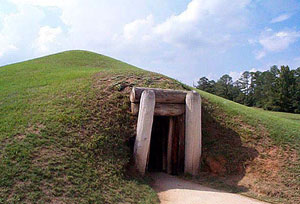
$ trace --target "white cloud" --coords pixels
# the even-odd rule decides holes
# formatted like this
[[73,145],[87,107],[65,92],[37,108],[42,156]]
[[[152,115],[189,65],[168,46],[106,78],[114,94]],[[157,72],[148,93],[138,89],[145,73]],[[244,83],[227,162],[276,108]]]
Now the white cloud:
[[266,52],[262,50],[260,51],[255,52],[256,59],[261,59],[266,56]]
[[142,40],[147,40],[147,36],[149,36],[152,32],[152,28],[154,24],[154,20],[152,15],[148,15],[146,19],[139,19],[125,25],[124,28],[123,32],[124,38],[128,40],[132,40],[134,38],[138,38],[142,37]]
[[231,79],[235,82],[236,81],[242,76],[243,72],[243,71],[240,72],[232,71],[228,74],[233,78]]
[[246,26],[247,22],[244,11],[246,10],[246,6],[251,2],[249,0],[235,1],[211,0],[193,0],[188,4],[187,9],[178,15],[174,15],[170,17],[165,21],[157,25],[154,29],[155,33],[161,35],[166,43],[174,43],[180,45],[184,44],[185,45],[190,44],[194,46],[197,45],[218,45],[231,41],[231,33],[241,29]]
[[132,0],[127,2],[116,0],[112,0],[108,1],[104,0],[87,0],[83,1],[79,0],[63,0],[65,1],[57,0],[9,0],[16,5],[27,6],[31,6],[42,10],[47,7],[54,7],[59,9],[61,13],[59,17],[62,24],[68,28],[63,30],[67,36],[64,40],[64,45],[69,48],[77,48],[94,50],[100,47],[111,46],[110,44],[113,40],[114,35],[121,32],[124,25],[144,15],[143,4],[147,0]]
[[246,7],[250,1],[248,0],[237,1],[209,0],[192,0],[184,11],[176,15],[171,16],[161,23],[155,23],[152,15],[150,15],[144,19],[135,20],[127,24],[123,28],[123,33],[120,35],[123,36],[123,40],[138,41],[152,40],[154,42],[160,41],[163,43],[169,44],[170,46],[185,47],[190,49],[195,48],[199,48],[204,49],[213,46],[218,46],[220,52],[236,43],[233,39],[233,35],[237,33],[247,25],[247,21],[245,15]]
[[[244,48],[247,43],[245,39],[252,39],[247,42],[253,45],[261,45],[262,49],[255,53],[257,58],[262,58],[270,52],[286,49],[290,45],[298,39],[298,31],[284,31],[276,33],[271,30],[265,31],[259,38],[253,39],[252,33],[258,32],[252,19],[255,5],[252,0],[190,0],[186,8],[182,8],[183,3],[179,0],[173,1],[169,0],[162,4],[172,4],[172,7],[166,9],[170,12],[165,12],[166,8],[158,4],[157,8],[152,9],[148,0],[134,0],[128,1],[112,0],[108,1],[104,0],[11,0],[16,6],[18,11],[11,15],[6,15],[3,25],[0,29],[0,52],[3,56],[10,51],[19,50],[16,55],[22,55],[23,59],[36,57],[32,55],[47,54],[58,50],[75,49],[85,49],[109,55],[139,66],[181,78],[191,79],[190,75],[199,71],[216,72],[227,64],[232,51],[232,56],[237,54],[235,47]],[[283,16],[280,21],[288,16]],[[51,13],[53,9],[56,13]],[[56,15],[54,19],[52,15]]]
[[2,28],[0,31],[0,52],[2,57],[13,51],[20,50],[24,53],[23,55],[27,56],[33,53],[32,48],[32,43],[38,35],[39,25],[44,16],[43,12],[36,8],[28,5],[17,5],[17,12],[8,14],[3,17],[2,22]]
[[300,32],[294,31],[281,31],[273,33],[272,31],[268,31],[261,34],[263,35],[260,36],[259,43],[262,45],[264,49],[268,51],[275,52],[284,50],[289,47],[289,45],[295,42],[300,36]]
[[253,68],[248,71],[250,72],[255,72],[260,71],[258,69],[254,68]]
[[264,31],[261,34],[258,41],[260,45],[261,45],[263,49],[259,51],[255,51],[254,54],[256,55],[256,59],[260,59],[266,56],[268,52],[279,52],[285,50],[292,44],[296,42],[300,37],[300,31],[284,30],[277,32],[275,32],[271,29],[269,28]]
[[59,27],[54,28],[47,26],[43,26],[45,27],[41,27],[39,31],[39,35],[35,42],[35,46],[37,47],[39,51],[44,52],[45,52],[49,51],[49,47],[52,46],[53,46],[54,43],[56,48],[58,46],[56,42],[58,36],[62,33],[62,29]]
[[277,17],[272,19],[271,22],[271,23],[275,23],[282,22],[290,18],[292,16],[289,14],[283,14]]
[[[135,43],[147,41],[152,41],[155,45],[158,42],[170,44],[170,46],[184,46],[188,48],[192,48],[197,47],[203,49],[210,46],[221,46],[218,50],[223,51],[237,42],[233,39],[233,35],[247,26],[247,6],[251,0],[234,0],[230,1],[220,0],[192,0],[184,11],[176,15],[171,16],[161,23],[155,23],[152,14],[143,19],[136,17],[144,14],[143,10],[133,8],[132,5],[142,7],[143,1],[134,0],[130,3],[119,4],[118,0],[107,1],[85,0],[87,1],[73,0],[67,0],[63,1],[57,0],[9,0],[19,7],[31,6],[41,11],[45,7],[55,7],[61,10],[60,20],[68,27],[64,34],[67,36],[64,43],[66,47],[71,48],[81,47],[96,50],[107,48],[111,50],[120,49],[122,45],[128,46],[128,43]],[[46,46],[37,46],[39,50],[47,51]],[[41,33],[35,33],[40,36],[35,41],[41,43]]]
[[[204,67],[208,72],[215,71],[217,66],[223,66],[223,62],[212,60],[217,56],[226,54],[228,50],[244,41],[240,34],[243,30],[248,28],[249,20],[249,5],[252,0],[191,0],[187,7],[170,15],[161,15],[165,12],[158,6],[155,13],[149,6],[149,0],[134,0],[128,1],[112,0],[108,1],[102,0],[23,0],[9,0],[17,6],[18,10],[17,14],[23,13],[34,18],[32,25],[21,20],[16,25],[16,34],[21,33],[24,29],[27,33],[25,38],[21,35],[22,41],[14,40],[15,36],[10,38],[19,51],[17,53],[24,59],[68,49],[85,49],[113,56],[129,63],[178,78],[183,79],[187,82],[191,79],[190,75],[199,71],[199,63],[210,63]],[[54,9],[48,7],[54,7],[58,12],[57,19],[52,22],[52,16],[47,16],[49,11]],[[9,36],[5,31],[0,31],[4,35]],[[31,8],[35,12],[25,9],[26,7]],[[166,4],[174,4],[171,0]],[[158,12],[161,16],[155,16]]]
[[57,6],[61,5],[61,2],[63,1],[57,0],[9,0],[13,3],[17,5],[25,5],[42,6]]
[[122,26],[122,31],[114,35],[110,45],[107,46],[106,53],[109,51],[121,59],[126,59],[127,62],[146,68],[151,68],[152,71],[161,71],[163,67],[163,73],[176,77],[181,78],[185,77],[183,73],[177,74],[178,70],[174,71],[175,67],[185,72],[188,68],[190,72],[197,72],[199,68],[196,64],[203,60],[208,61],[209,59],[205,56],[210,55],[210,59],[216,56],[224,54],[227,50],[238,44],[243,40],[239,38],[240,31],[246,28],[248,23],[247,10],[247,6],[250,1],[246,0],[239,1],[239,0],[228,1],[220,0],[192,0],[188,5],[186,9],[176,15],[172,15],[164,20],[157,22],[153,15],[149,15],[143,18],[139,18],[129,22]]
[[6,53],[12,51],[16,51],[17,49],[17,47],[13,44],[9,42],[8,41],[4,35],[3,37],[0,33],[0,57],[1,57]]
[[233,82],[237,81],[242,75],[245,71],[249,71],[250,73],[253,72],[261,71],[265,71],[265,69],[261,69],[253,68],[249,70],[239,71],[241,72],[235,71],[233,71],[229,72],[229,74],[232,78]]

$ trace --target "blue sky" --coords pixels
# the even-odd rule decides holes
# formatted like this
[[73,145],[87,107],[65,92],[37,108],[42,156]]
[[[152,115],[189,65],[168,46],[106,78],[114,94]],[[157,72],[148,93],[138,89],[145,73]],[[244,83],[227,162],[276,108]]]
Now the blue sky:
[[145,69],[162,73],[186,83],[191,84],[201,77],[206,76],[214,80],[226,73],[230,73],[235,80],[244,70],[266,70],[272,65],[288,65],[292,68],[300,67],[300,0],[294,0],[163,0],[130,0],[126,1],[120,0],[24,0],[0,0],[0,66],[61,51],[75,49],[83,49],[93,51],[116,58]]

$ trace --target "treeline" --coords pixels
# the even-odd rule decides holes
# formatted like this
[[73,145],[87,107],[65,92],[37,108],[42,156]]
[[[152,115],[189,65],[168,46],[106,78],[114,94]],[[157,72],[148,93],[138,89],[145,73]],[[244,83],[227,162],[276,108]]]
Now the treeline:
[[197,83],[196,88],[225,98],[248,106],[252,106],[266,109],[267,110],[279,111],[296,113],[300,113],[300,67],[295,70],[290,70],[289,66],[281,66],[280,69],[274,65],[267,71],[262,72],[258,71],[254,72],[245,71],[237,81],[233,82],[232,77],[226,74],[216,81],[210,80],[205,77],[200,78]]

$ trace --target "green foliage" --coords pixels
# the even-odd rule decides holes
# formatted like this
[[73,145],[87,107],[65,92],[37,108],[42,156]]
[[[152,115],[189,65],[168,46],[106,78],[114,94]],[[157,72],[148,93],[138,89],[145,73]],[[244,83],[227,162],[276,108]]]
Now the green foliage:
[[232,78],[228,75],[224,75],[216,82],[212,80],[209,81],[206,77],[201,77],[196,88],[204,91],[215,94],[224,98],[249,106],[254,106],[268,110],[299,113],[300,111],[300,87],[300,78],[299,73],[300,67],[296,70],[290,70],[288,66],[282,66],[279,70],[277,66],[272,66],[269,71],[261,72],[260,71],[252,72],[245,71],[242,75],[236,82],[232,82]]
[[209,78],[203,77],[202,78],[201,77],[197,83],[196,88],[202,90],[204,90],[210,93],[213,93],[214,95],[215,91],[215,82],[216,81],[212,80],[207,79]]
[[227,98],[232,100],[232,78],[228,75],[224,75],[217,81],[215,90],[216,94],[222,97]]

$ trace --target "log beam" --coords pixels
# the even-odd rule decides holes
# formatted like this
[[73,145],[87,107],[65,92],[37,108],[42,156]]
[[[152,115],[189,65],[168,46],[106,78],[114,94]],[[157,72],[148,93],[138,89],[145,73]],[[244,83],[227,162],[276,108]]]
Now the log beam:
[[158,103],[166,103],[181,104],[185,104],[185,98],[187,93],[186,91],[174,90],[168,89],[150,88],[134,87],[131,92],[130,97],[130,101],[133,103],[138,103],[144,90],[150,90],[154,91],[157,104]]
[[199,173],[200,162],[201,152],[201,136],[202,138],[201,129],[201,100],[200,96],[197,92],[193,91],[194,92],[189,92],[186,97],[186,114],[185,145],[185,165],[184,172],[189,174],[196,175]]
[[[154,115],[159,116],[175,116],[182,115],[185,111],[185,105],[183,104],[165,104],[157,103],[155,104]],[[139,104],[137,103],[131,103],[131,112],[133,115],[137,115],[139,111]]]
[[141,99],[139,110],[138,120],[137,125],[137,134],[135,143],[134,148],[134,152],[135,164],[137,169],[140,174],[144,175],[145,173],[146,168],[148,159],[149,151],[153,121],[154,114],[155,100],[155,95],[153,91],[149,90],[145,90],[142,94]]

